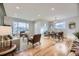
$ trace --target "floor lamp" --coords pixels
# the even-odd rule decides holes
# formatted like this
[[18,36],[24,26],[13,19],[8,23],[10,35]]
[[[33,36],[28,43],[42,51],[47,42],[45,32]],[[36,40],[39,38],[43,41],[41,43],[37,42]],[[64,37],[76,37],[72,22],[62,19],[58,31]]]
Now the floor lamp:
[[11,35],[12,31],[10,26],[0,26],[0,32],[1,40],[0,38],[1,48],[3,48],[4,37],[3,39],[3,37],[7,35]]

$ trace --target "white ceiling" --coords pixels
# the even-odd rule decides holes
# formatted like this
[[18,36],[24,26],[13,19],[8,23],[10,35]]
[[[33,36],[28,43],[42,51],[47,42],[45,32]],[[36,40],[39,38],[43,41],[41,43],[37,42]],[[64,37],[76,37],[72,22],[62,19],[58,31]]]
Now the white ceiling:
[[[66,3],[42,3],[44,4],[36,3],[4,3],[4,7],[7,15],[8,16],[19,18],[32,21],[40,19],[47,20],[51,21],[54,20],[54,16],[58,18],[56,19],[60,19],[58,20],[68,18],[72,17],[77,16],[78,10],[77,12],[78,8],[77,4],[73,3],[68,3],[70,4]],[[50,9],[53,8],[54,8],[54,10]]]

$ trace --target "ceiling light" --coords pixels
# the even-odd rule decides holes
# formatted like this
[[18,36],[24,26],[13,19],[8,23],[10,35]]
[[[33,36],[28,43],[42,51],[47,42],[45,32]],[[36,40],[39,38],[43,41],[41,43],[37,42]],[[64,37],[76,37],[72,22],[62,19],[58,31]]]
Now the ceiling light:
[[51,8],[52,11],[56,10],[54,9],[56,8]]
[[19,5],[18,7],[17,5],[16,9],[20,9]]

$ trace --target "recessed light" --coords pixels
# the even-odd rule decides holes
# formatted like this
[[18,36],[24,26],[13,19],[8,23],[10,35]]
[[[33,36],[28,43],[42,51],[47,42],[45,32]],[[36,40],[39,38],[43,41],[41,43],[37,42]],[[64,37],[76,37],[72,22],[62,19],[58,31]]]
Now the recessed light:
[[18,7],[17,5],[16,9],[20,9],[19,5]]
[[51,8],[52,11],[56,10],[54,9],[56,8]]

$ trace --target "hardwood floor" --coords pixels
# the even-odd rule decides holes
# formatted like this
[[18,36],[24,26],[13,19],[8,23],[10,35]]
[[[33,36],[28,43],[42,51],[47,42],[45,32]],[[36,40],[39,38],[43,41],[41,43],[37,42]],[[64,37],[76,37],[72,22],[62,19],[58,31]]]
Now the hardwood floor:
[[[19,53],[15,54],[15,56],[57,56],[58,55],[57,52],[58,52],[55,47],[54,45],[57,43],[56,40],[57,39],[49,38],[42,38],[41,41],[41,45],[39,47],[39,45],[33,48],[30,48]],[[61,52],[60,51],[60,53],[61,53]]]

